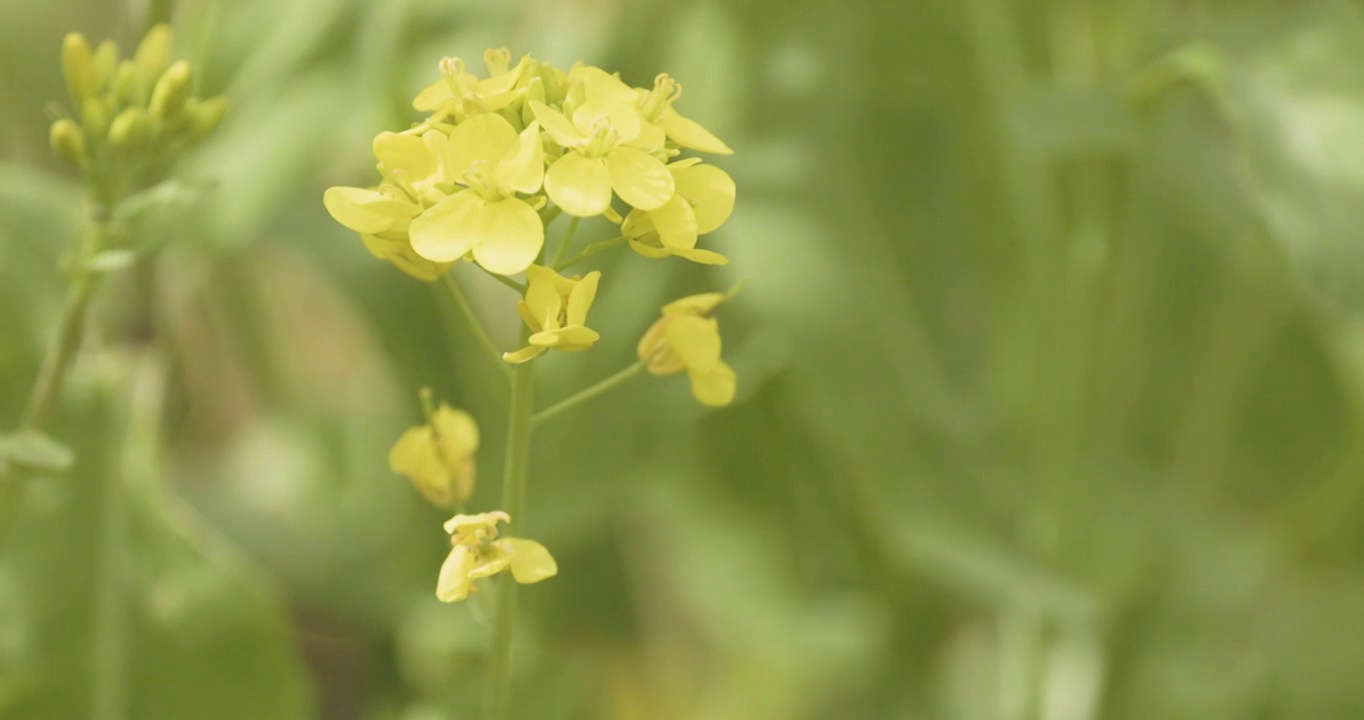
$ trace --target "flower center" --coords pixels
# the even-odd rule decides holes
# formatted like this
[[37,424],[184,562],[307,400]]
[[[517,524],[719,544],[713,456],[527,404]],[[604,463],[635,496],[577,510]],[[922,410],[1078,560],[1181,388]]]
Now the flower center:
[[463,184],[476,192],[487,201],[494,202],[506,199],[510,194],[504,191],[494,178],[492,165],[487,159],[479,159],[472,163],[468,172],[464,175]]

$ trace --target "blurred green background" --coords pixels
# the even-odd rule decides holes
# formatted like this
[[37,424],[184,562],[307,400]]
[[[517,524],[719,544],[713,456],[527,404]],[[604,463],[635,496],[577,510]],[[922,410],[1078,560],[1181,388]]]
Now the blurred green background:
[[[561,575],[522,593],[515,686],[518,719],[706,720],[891,719],[999,720],[1364,718],[1364,58],[1364,4],[1355,1],[1137,0],[694,1],[558,0],[187,0],[173,5],[178,55],[194,62],[199,94],[226,93],[234,107],[223,127],[178,169],[183,191],[144,222],[161,249],[107,280],[52,432],[80,453],[73,472],[36,482],[0,566],[0,718],[435,720],[478,717],[489,631],[478,604],[443,606],[433,598],[445,519],[386,468],[388,445],[419,417],[418,386],[474,413],[485,429],[476,508],[496,505],[506,396],[444,296],[371,257],[321,206],[325,187],[373,182],[370,137],[418,119],[407,103],[447,54],[477,59],[487,46],[613,68],[636,86],[667,70],[687,87],[680,107],[737,149],[719,162],[740,186],[736,215],[707,245],[733,260],[721,269],[611,255],[593,317],[604,338],[591,353],[538,360],[538,397],[555,400],[622,367],[662,301],[748,280],[720,322],[741,395],[730,409],[702,411],[679,378],[638,380],[535,434],[527,533],[554,549]],[[82,211],[78,179],[48,151],[46,104],[63,100],[58,47],[67,30],[134,45],[146,24],[146,2],[0,0],[0,426],[17,418],[62,304],[61,257],[72,247]],[[501,346],[516,344],[509,290],[458,267]],[[100,542],[109,476],[129,490],[124,544]],[[123,598],[120,613],[96,619],[101,592]]]

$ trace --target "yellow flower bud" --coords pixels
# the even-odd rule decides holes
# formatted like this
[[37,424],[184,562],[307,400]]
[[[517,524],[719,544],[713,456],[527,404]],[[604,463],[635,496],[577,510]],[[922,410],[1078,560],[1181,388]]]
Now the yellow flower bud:
[[130,59],[120,62],[115,70],[112,85],[113,95],[117,107],[127,107],[144,104],[145,96],[138,82],[136,68]]
[[135,52],[133,62],[139,81],[143,87],[149,88],[155,85],[169,66],[172,46],[172,32],[169,25],[162,23],[150,29]]
[[188,133],[191,140],[197,141],[211,133],[221,122],[228,108],[226,98],[219,96],[200,102],[193,103],[192,110],[186,110],[189,117]]
[[50,131],[50,141],[53,151],[60,157],[70,162],[79,164],[84,154],[84,139],[79,128],[71,118],[63,118],[52,124]]
[[151,95],[150,108],[152,116],[162,120],[173,119],[181,110],[191,95],[192,76],[189,64],[183,60],[175,63],[168,68],[156,83]]
[[98,85],[92,50],[86,38],[79,33],[70,33],[65,36],[62,49],[62,66],[69,94],[78,107],[87,99],[97,95]]
[[114,119],[109,132],[109,140],[114,150],[127,155],[133,155],[146,148],[152,139],[153,129],[151,120],[146,111],[139,107],[131,107],[124,110]]
[[93,62],[95,70],[97,87],[102,90],[110,85],[117,67],[119,56],[117,44],[111,40],[105,40],[96,49],[93,56]]
[[98,98],[89,98],[81,106],[81,124],[85,134],[92,138],[103,138],[108,130],[109,118],[109,113],[104,102]]

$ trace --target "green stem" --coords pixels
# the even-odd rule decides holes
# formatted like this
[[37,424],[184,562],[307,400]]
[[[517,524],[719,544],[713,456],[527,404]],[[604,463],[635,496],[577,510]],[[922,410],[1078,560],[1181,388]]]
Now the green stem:
[[571,219],[564,235],[560,242],[555,255],[553,263],[556,267],[561,264],[571,244],[572,239],[580,222],[581,218],[574,216]]
[[[531,431],[533,363],[518,364],[513,372],[504,478],[502,510],[509,514],[508,535],[517,536],[524,524],[524,511]],[[486,716],[488,720],[504,720],[509,716],[510,701],[512,640],[518,585],[505,575],[500,580],[500,591],[496,601],[489,692]]]
[[601,241],[589,244],[583,250],[564,262],[556,262],[553,269],[557,272],[561,272],[579,263],[592,255],[624,244],[627,240],[626,236],[619,236],[609,240]]
[[537,425],[590,400],[626,382],[646,368],[646,360],[640,360],[603,380],[549,407],[534,414],[531,419],[531,425]]
[[[110,214],[100,207],[92,211],[78,260],[78,273],[68,290],[56,334],[41,366],[19,424],[18,431],[40,431],[54,407],[82,335],[82,330],[98,276],[85,270],[85,263],[102,249],[108,231],[107,220]],[[23,502],[27,478],[13,466],[0,464],[0,550],[4,547]]]
[[494,364],[505,377],[511,372],[502,358],[502,354],[488,336],[462,290],[451,274],[448,273],[442,276],[442,280],[450,292],[467,323]]
[[526,290],[526,286],[508,277],[494,273],[485,269],[481,266],[477,266],[483,272],[500,283],[515,291],[519,294],[523,295]]

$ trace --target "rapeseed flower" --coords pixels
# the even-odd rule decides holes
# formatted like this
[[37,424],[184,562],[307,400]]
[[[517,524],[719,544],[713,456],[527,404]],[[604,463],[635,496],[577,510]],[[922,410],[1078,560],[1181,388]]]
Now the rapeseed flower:
[[505,512],[495,511],[476,515],[456,515],[444,524],[445,530],[450,534],[452,548],[440,570],[436,593],[437,599],[449,603],[461,601],[477,590],[476,581],[509,570],[517,583],[526,584],[539,582],[557,574],[557,564],[546,548],[538,542],[519,538],[499,539],[498,524],[510,522],[510,517]]
[[734,370],[721,359],[721,341],[717,322],[713,315],[727,297],[721,293],[709,293],[684,297],[663,307],[661,317],[646,332],[637,345],[638,356],[647,362],[647,370],[654,375],[663,376],[687,372],[692,392],[698,402],[708,406],[724,406],[732,402],[736,392],[737,381]]
[[433,412],[425,424],[408,429],[391,448],[388,462],[393,472],[406,476],[417,490],[432,503],[443,508],[461,507],[468,500],[474,490],[475,472],[474,456],[479,444],[479,431],[474,419],[467,413],[442,404]]
[[729,175],[715,166],[702,164],[698,158],[673,163],[667,166],[674,179],[676,193],[667,203],[653,210],[632,210],[622,223],[621,230],[633,249],[645,257],[659,258],[674,255],[700,263],[722,265],[728,260],[718,253],[696,248],[698,236],[715,231],[728,219],[734,208],[736,187]]
[[503,359],[510,363],[521,363],[531,360],[551,348],[563,351],[581,351],[590,348],[600,336],[597,332],[585,326],[586,317],[596,295],[600,272],[594,271],[583,277],[565,278],[546,266],[532,265],[527,270],[528,286],[524,298],[518,305],[518,312],[531,332],[528,346],[514,352],[504,354]]

